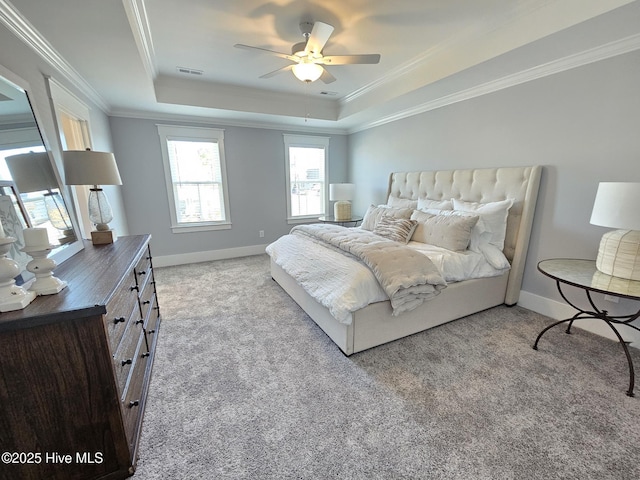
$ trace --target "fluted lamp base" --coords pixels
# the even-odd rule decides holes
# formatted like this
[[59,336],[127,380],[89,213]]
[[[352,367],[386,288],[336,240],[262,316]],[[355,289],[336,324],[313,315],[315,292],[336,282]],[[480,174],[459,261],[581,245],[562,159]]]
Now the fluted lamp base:
[[608,275],[631,280],[640,281],[640,231],[630,230],[614,230],[603,235],[600,243],[596,262],[596,266],[598,270]]
[[348,201],[336,201],[334,205],[334,217],[336,221],[347,221],[351,219],[351,203]]

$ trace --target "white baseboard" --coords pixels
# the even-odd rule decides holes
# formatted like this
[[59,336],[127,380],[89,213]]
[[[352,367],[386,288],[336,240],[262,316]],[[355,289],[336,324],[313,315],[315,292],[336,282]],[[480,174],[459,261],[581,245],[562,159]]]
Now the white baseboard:
[[[520,306],[557,320],[571,317],[577,312],[572,307],[564,303],[521,290],[518,305]],[[596,319],[582,319],[575,322],[574,326],[613,340],[618,341],[618,339],[607,324],[600,320]],[[640,348],[640,332],[620,324],[618,330],[625,342],[629,342],[629,346]]]
[[153,261],[154,267],[163,267],[203,262],[248,256],[264,254],[267,244],[263,245],[257,245],[245,247],[240,247],[227,249],[213,250],[182,254],[159,256],[154,256]]

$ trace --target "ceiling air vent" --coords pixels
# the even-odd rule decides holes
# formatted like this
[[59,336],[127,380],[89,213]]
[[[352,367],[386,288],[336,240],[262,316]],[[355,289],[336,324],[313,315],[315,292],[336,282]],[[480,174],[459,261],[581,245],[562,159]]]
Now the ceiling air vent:
[[203,75],[203,71],[195,69],[183,67],[176,67],[177,71],[180,73],[190,75],[196,75],[200,76]]
[[320,94],[322,95],[331,96],[335,96],[339,93],[332,91],[321,91]]

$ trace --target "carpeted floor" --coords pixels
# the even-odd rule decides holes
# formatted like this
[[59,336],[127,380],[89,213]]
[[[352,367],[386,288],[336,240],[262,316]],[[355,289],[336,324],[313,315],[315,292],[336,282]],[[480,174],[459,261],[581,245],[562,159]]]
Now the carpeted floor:
[[[640,387],[636,398],[625,396],[628,380],[627,363],[620,345],[576,328],[570,336],[561,327],[548,331],[535,352],[531,347],[538,332],[552,320],[519,307],[498,307],[347,358],[270,277],[267,255],[156,269],[159,301],[163,318],[139,452],[136,480],[171,479],[640,479]],[[640,351],[631,348],[636,365],[640,365]]]

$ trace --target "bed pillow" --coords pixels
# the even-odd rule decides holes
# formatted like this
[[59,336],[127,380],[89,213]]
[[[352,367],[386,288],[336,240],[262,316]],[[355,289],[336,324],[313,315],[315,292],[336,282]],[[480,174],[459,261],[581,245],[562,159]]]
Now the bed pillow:
[[402,218],[409,219],[413,210],[408,208],[394,208],[383,205],[379,206],[370,205],[365,214],[361,226],[363,230],[373,231],[380,218],[384,215],[394,218]]
[[419,198],[417,202],[417,209],[420,210],[430,209],[449,210],[453,210],[453,205],[451,200],[434,200],[426,198]]
[[373,230],[373,233],[394,241],[406,244],[411,239],[418,222],[414,220],[403,218],[395,218],[384,214],[379,220]]
[[412,240],[448,249],[454,251],[463,251],[467,249],[469,245],[473,228],[479,220],[479,216],[475,215],[456,215],[446,211],[441,214],[435,214],[423,212],[417,210],[412,213],[411,219],[418,222],[412,237]]
[[501,270],[510,268],[510,264],[504,253],[495,246],[489,243],[484,243],[479,246],[478,251],[484,256],[488,263],[496,269]]
[[508,199],[500,201],[486,203],[468,202],[453,198],[452,199],[454,210],[460,211],[471,212],[480,215],[484,222],[486,228],[490,233],[489,243],[502,250],[504,249],[504,241],[505,241],[508,212],[513,204],[513,199]]
[[408,208],[413,210],[417,208],[417,201],[409,199],[402,198],[391,195],[389,195],[387,202],[387,206],[397,208]]

